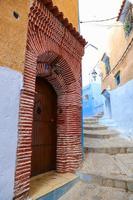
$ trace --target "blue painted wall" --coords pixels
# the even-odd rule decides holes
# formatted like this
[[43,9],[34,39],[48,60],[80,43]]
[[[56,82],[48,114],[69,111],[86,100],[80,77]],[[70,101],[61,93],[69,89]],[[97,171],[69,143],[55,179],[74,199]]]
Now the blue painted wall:
[[121,130],[124,135],[124,136],[128,136],[133,137],[133,79],[125,84],[111,91],[110,92],[111,109],[112,113],[112,117],[116,123],[119,129],[121,129]]
[[103,96],[101,94],[101,84],[93,82],[94,83],[91,83],[87,86],[83,88],[82,96],[83,100],[82,103],[83,101],[82,105],[83,107],[83,118],[93,116],[99,113],[103,112]]

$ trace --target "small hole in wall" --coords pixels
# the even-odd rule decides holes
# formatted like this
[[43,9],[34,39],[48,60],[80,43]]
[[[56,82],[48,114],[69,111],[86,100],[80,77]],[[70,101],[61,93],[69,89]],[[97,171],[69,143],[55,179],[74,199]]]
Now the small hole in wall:
[[15,11],[13,11],[13,16],[17,19],[21,18],[20,17],[19,14]]

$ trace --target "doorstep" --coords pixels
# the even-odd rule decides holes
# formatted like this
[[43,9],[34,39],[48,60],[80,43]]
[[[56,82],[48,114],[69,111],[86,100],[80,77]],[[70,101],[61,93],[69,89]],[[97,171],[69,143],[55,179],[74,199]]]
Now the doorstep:
[[[35,200],[40,199],[38,200],[43,200],[47,199],[54,200],[58,199],[58,197],[60,197],[76,182],[78,178],[75,174],[69,173],[58,173],[54,171],[50,171],[50,172],[45,173],[31,178],[30,189],[30,198],[31,200]],[[50,196],[52,197],[53,195],[53,198],[49,198]]]

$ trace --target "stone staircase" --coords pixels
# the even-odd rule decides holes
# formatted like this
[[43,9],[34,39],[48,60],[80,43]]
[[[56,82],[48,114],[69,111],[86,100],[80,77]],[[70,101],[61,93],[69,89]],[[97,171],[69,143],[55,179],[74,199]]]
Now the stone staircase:
[[73,200],[133,200],[133,142],[121,137],[120,133],[115,130],[114,122],[108,121],[109,126],[103,124],[105,123],[101,120],[102,114],[91,118],[84,119],[84,144],[85,158],[83,163],[77,173],[80,178],[80,180],[65,196],[60,199],[65,200],[66,199]]
[[[106,153],[111,155],[127,153],[133,153],[133,142],[130,141],[120,137],[120,133],[117,131],[115,129],[114,122],[112,126],[111,123],[107,122],[111,125],[109,127],[98,122],[101,121],[100,117],[95,116],[95,117],[89,119],[84,119],[84,147],[85,153],[89,152],[89,153],[93,152],[94,153]],[[90,123],[93,122],[92,124]]]

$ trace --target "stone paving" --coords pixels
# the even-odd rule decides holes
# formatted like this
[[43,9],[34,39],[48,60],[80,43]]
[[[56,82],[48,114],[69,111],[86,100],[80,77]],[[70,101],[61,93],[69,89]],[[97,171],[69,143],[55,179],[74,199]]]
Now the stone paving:
[[86,183],[82,181],[80,181],[66,194],[62,197],[61,196],[60,200],[133,200],[133,194],[129,192],[124,192],[126,191],[122,189],[118,189],[110,187],[100,187],[99,185],[89,184]]
[[93,118],[84,120],[84,134],[85,142],[84,140],[85,152],[85,160],[80,168],[77,172],[81,180],[65,195],[60,199],[63,200],[96,200],[133,200],[133,141],[120,137],[120,133],[115,130],[114,124],[111,128],[111,122],[110,127],[99,124],[99,116]]

